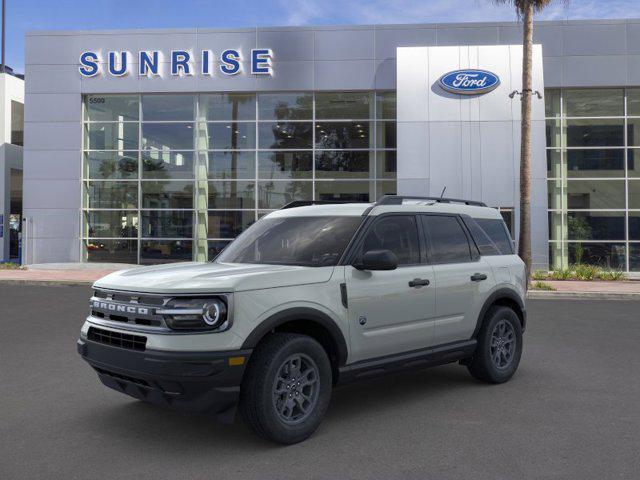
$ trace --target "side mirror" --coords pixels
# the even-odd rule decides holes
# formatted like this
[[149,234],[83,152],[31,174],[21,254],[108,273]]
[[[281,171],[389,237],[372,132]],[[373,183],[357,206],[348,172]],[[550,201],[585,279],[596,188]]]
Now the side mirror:
[[371,250],[366,252],[358,263],[354,264],[354,268],[361,270],[379,271],[390,270],[395,270],[398,266],[398,257],[390,250],[381,249],[379,250]]

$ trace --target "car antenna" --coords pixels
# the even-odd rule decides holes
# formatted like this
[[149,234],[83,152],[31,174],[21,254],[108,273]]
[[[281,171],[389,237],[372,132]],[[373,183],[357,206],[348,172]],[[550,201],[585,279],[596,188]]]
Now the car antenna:
[[447,187],[445,186],[442,191],[441,195],[440,196],[440,201],[442,201],[445,192]]

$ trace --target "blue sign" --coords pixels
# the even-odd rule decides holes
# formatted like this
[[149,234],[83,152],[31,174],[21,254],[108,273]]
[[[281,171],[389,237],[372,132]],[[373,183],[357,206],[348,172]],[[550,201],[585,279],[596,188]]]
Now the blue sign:
[[[79,73],[85,77],[92,77],[103,73],[115,77],[121,77],[135,72],[140,76],[147,76],[151,77],[163,75],[162,68],[167,57],[168,69],[172,76],[191,76],[198,72],[203,75],[211,76],[216,72],[226,76],[232,76],[242,72],[244,56],[242,51],[234,49],[227,49],[216,55],[212,50],[202,50],[198,56],[189,50],[173,50],[167,54],[158,50],[133,52],[127,51],[108,51],[104,57],[100,51],[86,51],[81,54],[79,60]],[[251,49],[248,61],[249,70],[252,75],[272,75],[272,63],[273,53],[271,49],[265,48]],[[132,68],[137,63],[137,69]]]
[[489,71],[473,69],[465,69],[448,72],[439,79],[439,85],[448,92],[465,95],[477,95],[486,93],[492,91],[500,85],[500,80],[498,76]]

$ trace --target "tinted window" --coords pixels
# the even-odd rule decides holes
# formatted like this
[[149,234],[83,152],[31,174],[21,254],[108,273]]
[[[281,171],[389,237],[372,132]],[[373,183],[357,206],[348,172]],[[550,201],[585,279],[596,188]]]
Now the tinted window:
[[199,118],[208,121],[231,120],[255,120],[256,116],[255,95],[242,93],[224,94],[218,93],[216,94],[204,94],[200,95]]
[[456,217],[442,216],[424,216],[426,232],[430,240],[431,248],[431,262],[436,264],[469,262],[471,258],[470,246],[466,235],[461,225]]
[[286,93],[278,93],[260,94],[258,102],[259,118],[263,120],[309,120],[313,118],[313,98],[311,93]]
[[[465,218],[464,221],[467,226],[476,245],[481,255],[487,256],[488,255],[500,255],[500,252],[498,248],[485,232],[474,219],[469,218]],[[472,244],[472,249],[474,248]]]
[[500,213],[509,233],[509,234],[512,238],[513,235],[513,210],[501,210]]
[[503,221],[498,219],[475,219],[476,221],[496,246],[502,255],[508,255],[513,254],[513,248],[511,239],[508,234]]
[[365,119],[373,117],[373,101],[372,94],[368,92],[318,92],[316,95],[316,118],[321,119]]
[[390,216],[384,217],[376,221],[365,237],[362,249],[362,253],[372,250],[386,249],[392,251],[398,258],[398,265],[407,265],[420,263],[420,255],[418,233],[414,216]]
[[241,263],[294,265],[314,267],[335,266],[361,221],[361,217],[345,217],[304,217],[266,218],[257,222],[237,238],[215,261],[222,263]]
[[87,120],[92,121],[137,121],[139,118],[139,106],[138,95],[89,95],[85,97],[86,115]]
[[11,100],[11,143],[15,145],[23,146],[24,126],[24,104],[16,101]]
[[164,120],[171,121],[184,121],[193,120],[195,116],[195,100],[193,95],[183,95],[171,94],[169,95],[142,95],[142,116],[145,121],[160,121]]
[[624,114],[624,93],[622,89],[603,89],[567,89],[563,91],[563,105],[566,116],[571,117],[623,116]]

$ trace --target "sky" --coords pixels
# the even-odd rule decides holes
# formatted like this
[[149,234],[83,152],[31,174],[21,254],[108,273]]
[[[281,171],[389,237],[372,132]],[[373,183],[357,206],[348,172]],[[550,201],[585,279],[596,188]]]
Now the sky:
[[[190,28],[197,27],[224,28],[237,27],[403,23],[424,23],[502,21],[512,21],[516,19],[513,7],[496,5],[490,0],[233,0],[7,0],[7,64],[19,72],[24,72],[24,35],[27,31],[45,29],[82,30],[140,28]],[[543,20],[621,18],[640,18],[640,0],[556,0],[535,18]]]

